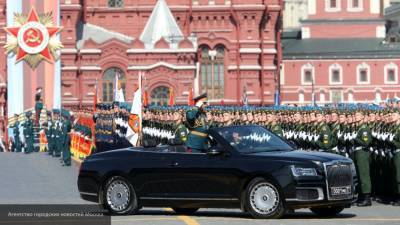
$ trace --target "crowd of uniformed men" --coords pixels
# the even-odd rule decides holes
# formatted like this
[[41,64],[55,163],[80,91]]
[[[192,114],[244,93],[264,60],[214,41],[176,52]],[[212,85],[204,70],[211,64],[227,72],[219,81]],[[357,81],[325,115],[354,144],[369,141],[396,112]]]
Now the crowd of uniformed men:
[[278,135],[292,142],[300,149],[311,151],[321,151],[339,154],[354,159],[359,177],[359,195],[358,206],[371,206],[371,196],[382,202],[388,200],[392,205],[400,206],[400,112],[397,105],[386,107],[367,105],[348,105],[340,107],[220,107],[205,107],[203,119],[206,124],[193,120],[193,115],[198,115],[199,107],[151,107],[145,110],[144,114],[143,129],[144,138],[154,139],[161,144],[166,144],[170,138],[179,138],[184,142],[191,142],[187,144],[192,150],[198,148],[192,138],[200,138],[205,133],[207,128],[234,125],[258,124],[269,129]]
[[[41,151],[47,151],[48,155],[60,158],[61,164],[65,166],[71,166],[70,143],[70,133],[72,128],[69,111],[65,110],[56,110],[44,112],[47,114],[46,119],[40,122],[37,127],[35,127],[35,118],[33,118],[31,111],[18,115],[14,115],[13,121],[10,125],[12,132],[9,148],[11,152],[23,152],[27,154],[40,151],[39,142],[35,140],[35,128],[37,133],[41,130],[44,131],[47,141],[47,147]],[[40,135],[36,135],[37,139]]]

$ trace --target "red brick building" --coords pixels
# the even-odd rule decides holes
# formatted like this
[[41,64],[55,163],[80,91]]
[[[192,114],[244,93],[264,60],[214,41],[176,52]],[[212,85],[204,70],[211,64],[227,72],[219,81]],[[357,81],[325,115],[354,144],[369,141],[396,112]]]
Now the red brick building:
[[152,104],[164,104],[168,102],[169,91],[173,90],[176,104],[186,104],[189,89],[194,88],[195,93],[208,92],[210,101],[217,104],[238,104],[242,101],[243,90],[247,90],[250,104],[273,104],[279,70],[278,65],[280,52],[279,43],[280,16],[282,2],[278,0],[151,0],[144,1],[135,0],[63,0],[61,7],[61,22],[64,29],[61,36],[64,47],[61,58],[62,66],[62,104],[66,106],[91,105],[97,82],[99,98],[103,101],[112,101],[115,72],[121,75],[126,100],[131,101],[140,71],[145,73],[144,87],[148,90],[149,100]]
[[284,34],[282,40],[283,46],[283,63],[281,77],[281,93],[282,103],[289,103],[308,104],[312,102],[313,96],[317,104],[341,102],[375,102],[400,95],[398,69],[400,62],[400,45],[396,38],[391,38],[391,32],[386,32],[386,22],[383,16],[383,0],[308,0],[308,19],[302,21],[301,32],[289,32]]

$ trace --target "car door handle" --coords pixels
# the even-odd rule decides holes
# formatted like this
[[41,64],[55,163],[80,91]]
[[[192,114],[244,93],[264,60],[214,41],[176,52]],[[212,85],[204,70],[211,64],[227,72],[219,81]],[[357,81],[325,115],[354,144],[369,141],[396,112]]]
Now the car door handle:
[[173,162],[169,164],[167,164],[171,167],[175,167],[179,165],[179,163],[177,162]]

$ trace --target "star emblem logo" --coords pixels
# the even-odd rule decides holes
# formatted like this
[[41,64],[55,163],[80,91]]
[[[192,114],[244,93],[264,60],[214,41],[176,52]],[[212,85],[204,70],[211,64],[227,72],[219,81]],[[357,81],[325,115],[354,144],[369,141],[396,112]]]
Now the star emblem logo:
[[17,63],[23,60],[29,64],[34,70],[43,59],[51,63],[60,57],[56,52],[63,47],[60,41],[56,39],[56,34],[62,30],[62,27],[57,27],[53,25],[53,18],[51,12],[39,16],[34,8],[32,8],[27,16],[20,14],[15,14],[14,17],[15,26],[11,27],[4,27],[5,31],[10,35],[5,46],[7,54],[14,53],[16,56],[16,63]]

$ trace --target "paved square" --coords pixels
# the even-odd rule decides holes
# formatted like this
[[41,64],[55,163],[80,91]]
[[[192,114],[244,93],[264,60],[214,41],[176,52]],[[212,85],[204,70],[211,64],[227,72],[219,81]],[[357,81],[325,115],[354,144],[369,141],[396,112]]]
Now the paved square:
[[[33,153],[27,155],[23,153],[0,153],[0,179],[1,183],[0,194],[0,204],[85,204],[89,203],[80,198],[76,183],[79,168],[79,164],[74,161],[72,167],[62,167],[58,159],[51,157],[44,153]],[[238,210],[216,209],[200,209],[199,212],[191,216],[178,215],[167,209],[155,208],[157,209],[146,208],[140,211],[139,215],[112,217],[112,224],[119,225],[136,224],[151,225],[242,225],[256,225],[260,224],[277,225],[286,224],[301,225],[305,224],[310,225],[318,224],[325,225],[338,224],[342,225],[389,224],[400,224],[400,208],[386,205],[375,204],[371,207],[364,208],[354,207],[345,210],[338,217],[322,219],[317,217],[308,210],[298,210],[294,214],[286,215],[283,219],[277,220],[255,220]]]

